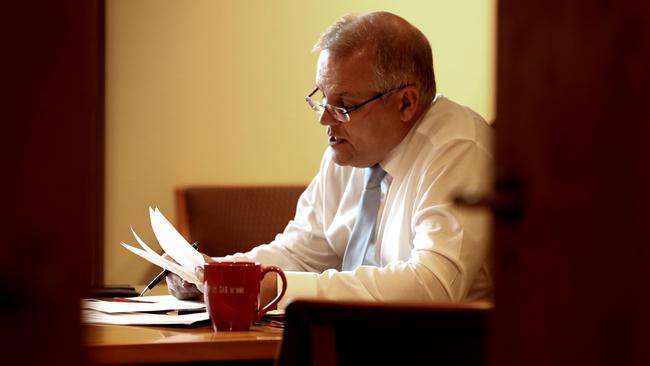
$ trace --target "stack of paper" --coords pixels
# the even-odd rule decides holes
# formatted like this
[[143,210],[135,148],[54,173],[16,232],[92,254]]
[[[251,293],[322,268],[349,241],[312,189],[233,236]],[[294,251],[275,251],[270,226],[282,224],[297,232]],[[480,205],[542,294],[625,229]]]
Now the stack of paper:
[[[84,299],[81,304],[82,312],[82,321],[86,323],[99,324],[138,325],[188,325],[209,319],[209,315],[205,310],[205,304],[197,301],[186,301],[178,300],[168,294],[167,296],[150,296],[134,298],[106,300]],[[182,315],[183,311],[192,313]]]
[[166,254],[172,257],[173,261],[164,258],[158,254],[145,243],[141,239],[131,227],[131,230],[136,240],[143,249],[134,247],[125,243],[121,243],[125,248],[151,262],[178,275],[185,280],[200,286],[202,285],[194,273],[195,268],[204,264],[205,260],[202,254],[195,250],[175,228],[168,221],[157,208],[153,209],[150,206],[150,221],[156,238]]
[[138,313],[108,314],[92,310],[82,309],[81,315],[83,323],[96,324],[125,325],[191,325],[201,321],[205,321],[209,320],[209,316],[207,312],[177,315],[156,314]]

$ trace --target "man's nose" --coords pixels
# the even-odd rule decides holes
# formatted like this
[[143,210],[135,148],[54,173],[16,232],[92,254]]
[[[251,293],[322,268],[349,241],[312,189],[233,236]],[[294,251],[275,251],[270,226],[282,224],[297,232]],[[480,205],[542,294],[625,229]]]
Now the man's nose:
[[326,108],[324,108],[322,113],[320,115],[319,121],[321,125],[326,126],[336,125],[340,123],[342,123],[341,122],[334,118],[331,112]]

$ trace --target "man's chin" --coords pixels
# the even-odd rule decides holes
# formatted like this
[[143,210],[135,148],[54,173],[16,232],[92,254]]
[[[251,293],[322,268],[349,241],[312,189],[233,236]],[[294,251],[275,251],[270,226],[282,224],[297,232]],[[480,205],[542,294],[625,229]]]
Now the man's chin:
[[332,157],[332,159],[337,165],[344,166],[349,166],[359,168],[366,168],[375,164],[360,161],[349,154],[338,152],[334,150]]
[[332,151],[332,159],[337,165],[344,166],[348,166],[352,165],[351,163],[352,157],[348,154],[337,150],[331,147]]

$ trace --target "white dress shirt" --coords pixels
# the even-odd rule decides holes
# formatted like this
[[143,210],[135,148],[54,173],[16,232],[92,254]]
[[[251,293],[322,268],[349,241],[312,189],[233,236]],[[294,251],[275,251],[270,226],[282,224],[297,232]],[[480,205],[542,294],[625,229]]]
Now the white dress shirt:
[[272,243],[258,246],[249,252],[228,257],[237,260],[252,260],[267,265],[277,265],[286,271],[288,282],[287,299],[299,297],[315,297],[327,299],[398,301],[471,300],[488,299],[493,288],[489,267],[490,251],[490,217],[486,210],[456,207],[451,201],[462,192],[485,192],[490,189],[492,166],[492,130],[478,114],[439,95],[404,139],[380,164],[387,173],[381,185],[381,197],[374,253],[375,266],[364,265],[353,271],[340,271],[341,263],[355,220],[364,183],[364,169],[334,164],[329,148],[324,154],[319,172],[299,199],[295,217]]

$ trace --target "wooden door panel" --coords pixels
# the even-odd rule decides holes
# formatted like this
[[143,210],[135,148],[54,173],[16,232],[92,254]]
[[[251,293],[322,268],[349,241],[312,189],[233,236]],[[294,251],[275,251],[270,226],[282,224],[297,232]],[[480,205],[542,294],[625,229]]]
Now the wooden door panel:
[[528,1],[504,0],[499,2],[498,29],[497,162],[502,178],[521,181],[524,211],[519,221],[497,220],[495,242],[497,257],[497,301],[493,360],[496,365],[640,364],[650,357],[643,335],[650,325],[645,304],[650,297],[650,247],[647,221],[650,204],[649,98],[650,33],[648,5],[619,2],[567,1]]

